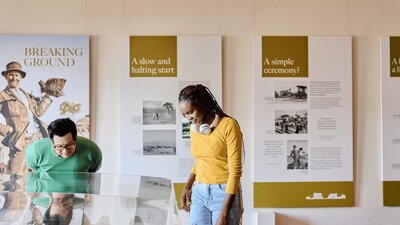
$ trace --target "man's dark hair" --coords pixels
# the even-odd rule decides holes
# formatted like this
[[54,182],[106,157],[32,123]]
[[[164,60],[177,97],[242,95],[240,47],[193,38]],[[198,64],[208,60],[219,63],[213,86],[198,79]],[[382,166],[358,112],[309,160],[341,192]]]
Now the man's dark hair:
[[73,211],[71,207],[71,209],[67,209],[69,210],[67,215],[64,219],[61,215],[57,214],[52,216],[50,216],[50,208],[52,207],[49,207],[46,211],[43,218],[43,224],[48,225],[69,225],[72,219]]
[[53,120],[48,127],[48,132],[50,139],[54,140],[53,139],[54,135],[61,136],[59,137],[64,136],[70,132],[71,132],[74,141],[77,137],[77,129],[75,124],[71,119],[67,118],[60,118],[62,119]]

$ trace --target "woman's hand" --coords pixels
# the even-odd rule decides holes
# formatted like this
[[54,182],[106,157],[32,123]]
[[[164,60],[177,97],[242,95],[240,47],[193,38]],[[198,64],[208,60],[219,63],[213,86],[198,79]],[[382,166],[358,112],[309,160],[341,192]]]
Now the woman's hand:
[[188,188],[184,188],[182,192],[180,200],[181,202],[182,209],[183,209],[187,212],[191,211],[190,210],[191,194],[191,190]]
[[187,212],[191,211],[190,210],[191,194],[191,192],[192,186],[195,180],[196,176],[194,173],[191,173],[183,189],[180,200],[181,205],[182,209],[183,209]]
[[227,217],[220,214],[220,215],[216,223],[216,225],[227,225],[228,224],[227,221]]

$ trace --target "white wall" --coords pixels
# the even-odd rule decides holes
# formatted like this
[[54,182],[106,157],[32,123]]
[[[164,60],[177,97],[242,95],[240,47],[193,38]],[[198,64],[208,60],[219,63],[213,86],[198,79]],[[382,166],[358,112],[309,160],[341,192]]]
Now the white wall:
[[[300,1],[290,0],[141,0],[0,0],[0,34],[86,34],[91,36],[91,107],[93,139],[100,145],[104,152],[104,164],[101,172],[118,172],[119,164],[119,156],[120,119],[119,80],[121,68],[121,37],[132,35],[223,35],[223,94],[225,111],[239,120],[246,140],[247,156],[243,181],[246,212],[245,225],[256,224],[250,215],[255,211],[264,212],[277,211],[276,222],[281,225],[325,225],[348,224],[372,225],[383,224],[396,224],[400,219],[399,208],[382,207],[380,135],[379,35],[400,35],[400,1],[392,0],[304,0]],[[253,192],[251,183],[252,165],[252,139],[251,92],[251,35],[353,35],[354,95],[354,153],[355,207],[345,208],[264,209],[259,211],[252,208],[252,200]]]

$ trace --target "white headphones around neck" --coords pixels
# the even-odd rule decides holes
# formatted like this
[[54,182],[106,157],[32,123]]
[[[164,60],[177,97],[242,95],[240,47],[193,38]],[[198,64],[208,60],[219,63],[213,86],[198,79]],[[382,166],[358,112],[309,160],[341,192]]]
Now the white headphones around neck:
[[200,125],[201,126],[196,126],[196,124],[192,123],[191,126],[192,131],[205,135],[209,135],[211,133],[212,129],[213,128],[217,126],[219,122],[219,115],[217,114],[215,114],[215,117],[213,121],[210,125],[205,123]]

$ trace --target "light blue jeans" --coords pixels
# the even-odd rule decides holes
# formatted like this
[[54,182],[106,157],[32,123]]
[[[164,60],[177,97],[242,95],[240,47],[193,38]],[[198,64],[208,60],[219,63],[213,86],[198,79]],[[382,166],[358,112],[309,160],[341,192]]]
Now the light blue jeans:
[[[224,201],[225,195],[226,184],[203,184],[196,181],[192,189],[190,209],[190,225],[215,225],[217,221]],[[240,194],[236,194],[233,202],[229,211],[228,220],[228,225],[239,225],[240,223],[242,211],[241,198]]]

